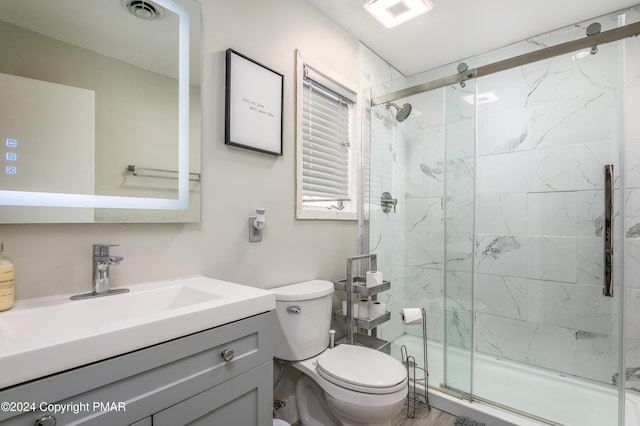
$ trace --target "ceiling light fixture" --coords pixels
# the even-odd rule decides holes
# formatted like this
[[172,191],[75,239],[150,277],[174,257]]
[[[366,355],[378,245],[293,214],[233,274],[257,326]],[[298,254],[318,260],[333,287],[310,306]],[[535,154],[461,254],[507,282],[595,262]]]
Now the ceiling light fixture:
[[490,91],[490,92],[481,93],[477,95],[471,95],[463,96],[462,99],[466,102],[472,105],[474,104],[480,104],[492,102],[499,100],[498,96],[494,92]]
[[409,20],[434,8],[431,0],[369,0],[364,6],[366,10],[370,13],[381,23],[387,28],[391,28]]

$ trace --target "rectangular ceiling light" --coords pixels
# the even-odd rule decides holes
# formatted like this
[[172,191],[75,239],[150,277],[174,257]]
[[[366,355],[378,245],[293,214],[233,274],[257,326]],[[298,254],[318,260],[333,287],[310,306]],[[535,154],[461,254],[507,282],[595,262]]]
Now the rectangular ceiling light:
[[371,0],[364,5],[365,9],[387,28],[390,28],[407,21],[415,17],[432,9],[433,5],[430,0]]
[[493,102],[499,99],[495,93],[491,91],[492,92],[487,92],[476,95],[471,95],[463,96],[462,99],[466,102],[472,105],[475,103],[479,105],[485,103]]

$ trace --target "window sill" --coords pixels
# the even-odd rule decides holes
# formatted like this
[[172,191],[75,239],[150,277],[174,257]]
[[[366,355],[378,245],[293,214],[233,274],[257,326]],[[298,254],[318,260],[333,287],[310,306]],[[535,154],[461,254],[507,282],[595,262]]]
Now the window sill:
[[327,210],[296,210],[296,219],[307,220],[336,220],[353,221],[357,221],[358,217],[356,212],[349,212],[333,210]]

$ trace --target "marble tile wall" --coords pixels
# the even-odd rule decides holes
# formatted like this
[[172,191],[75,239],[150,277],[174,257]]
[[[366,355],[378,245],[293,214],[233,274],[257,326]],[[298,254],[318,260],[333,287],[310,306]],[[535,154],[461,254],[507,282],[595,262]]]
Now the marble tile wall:
[[[640,126],[634,118],[640,116],[640,43],[635,38],[625,41],[626,77],[624,96],[619,89],[618,46],[601,46],[597,55],[578,59],[571,54],[477,80],[477,96],[493,91],[499,101],[479,104],[474,117],[460,113],[461,107],[442,91],[427,92],[409,100],[417,109],[432,107],[429,123],[419,116],[405,134],[406,198],[406,266],[405,296],[411,300],[421,300],[431,311],[429,328],[430,338],[443,339],[446,328],[448,343],[471,347],[471,322],[472,294],[475,325],[474,350],[611,384],[617,371],[620,320],[618,300],[602,297],[603,164],[614,163],[619,172],[620,121],[624,119],[626,144],[626,228],[621,229],[619,178],[616,173],[616,253],[622,253],[622,232],[627,253],[625,260],[627,284],[627,349],[628,385],[640,387],[640,312],[633,303],[640,300],[640,205]],[[444,285],[446,279],[447,323],[443,325]],[[465,138],[476,138],[475,155]],[[618,113],[621,101],[625,103],[623,118]],[[618,267],[614,278],[618,284],[622,275]],[[473,265],[468,264],[473,251]]]
[[[624,243],[627,386],[640,390],[640,235],[640,119],[640,39],[626,39],[624,74],[618,65],[620,52],[617,45],[600,46],[598,55],[579,58],[567,55],[476,80],[478,87],[454,88],[454,94],[441,89],[408,98],[415,110],[410,119],[399,125],[383,106],[371,109],[371,166],[370,243],[395,285],[384,297],[392,312],[392,321],[380,327],[383,338],[392,339],[404,332],[420,334],[420,327],[403,327],[394,313],[406,306],[424,306],[428,312],[428,338],[450,343],[481,352],[606,383],[617,381],[619,346],[619,285],[614,299],[602,297],[602,165],[616,164],[616,253],[622,253]],[[399,200],[397,214],[383,214],[375,204],[380,192],[390,187]],[[499,100],[480,104],[471,112],[463,103],[467,90],[481,98],[490,93]],[[622,195],[619,171],[625,169],[625,191]],[[615,282],[622,280],[621,260],[616,267]],[[627,149],[620,160],[619,144],[623,137]],[[549,36],[532,43],[545,45]],[[623,196],[626,204],[624,213],[619,210]],[[399,89],[397,79],[388,89]],[[449,75],[450,71],[436,70],[436,74]],[[425,76],[409,78],[414,84]],[[624,75],[624,91],[618,85]]]
[[[383,106],[369,107],[370,103],[364,102],[364,130],[370,134],[362,140],[371,140],[364,155],[365,171],[363,178],[367,197],[364,201],[364,214],[368,222],[369,252],[377,254],[378,270],[383,272],[385,280],[389,280],[392,284],[391,290],[378,294],[378,300],[385,303],[387,311],[393,312],[390,320],[378,328],[378,337],[390,341],[404,333],[398,312],[404,307],[406,262],[405,241],[405,215],[398,213],[406,210],[406,184],[404,176],[405,164],[405,146],[403,142],[404,137],[396,122],[393,110],[388,110]],[[359,44],[360,79],[361,93],[368,93],[373,97],[395,89],[398,84],[405,84],[402,75],[363,44]],[[389,192],[398,202],[395,213],[383,213],[379,201],[384,191]]]
[[625,367],[627,382],[627,387],[640,391],[640,255],[640,179],[640,120],[636,119],[640,116],[640,39],[636,38],[625,40],[626,66],[625,70],[626,82],[624,104],[626,112],[624,124],[626,147],[625,166],[626,170],[625,219],[624,239],[625,243],[625,280],[626,288],[625,297],[626,353],[626,363]]
[[[445,243],[444,236],[444,214],[445,210],[444,191],[445,173],[444,152],[445,124],[443,90],[438,90],[421,94],[410,99],[415,115],[403,125],[405,132],[405,162],[406,200],[405,221],[406,243],[406,273],[404,302],[406,307],[425,307],[427,314],[427,333],[429,338],[439,341],[444,341],[444,326],[452,322],[445,319],[444,282]],[[421,336],[422,329],[418,326],[405,327],[405,332]]]
[[[494,92],[499,101],[478,105],[476,176],[476,233],[474,258],[475,314],[475,350],[611,384],[618,369],[618,351],[619,299],[602,297],[603,165],[613,163],[619,171],[620,104],[618,50],[617,45],[600,46],[598,55],[581,58],[567,55],[477,80],[479,93]],[[619,206],[616,223],[620,226]]]

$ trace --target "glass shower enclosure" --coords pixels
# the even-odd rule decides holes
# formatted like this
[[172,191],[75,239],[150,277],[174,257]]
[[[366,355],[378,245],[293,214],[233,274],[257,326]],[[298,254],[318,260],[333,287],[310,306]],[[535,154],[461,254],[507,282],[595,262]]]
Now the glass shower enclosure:
[[[611,425],[640,423],[638,412],[640,383],[640,322],[634,306],[639,295],[640,251],[640,91],[640,41],[637,37],[604,43],[478,76],[466,73],[585,37],[587,27],[597,21],[604,32],[640,22],[640,9],[634,8],[566,27],[505,48],[413,76],[384,82],[370,88],[372,105],[367,113],[369,148],[366,154],[365,214],[362,222],[363,252],[378,253],[379,267],[394,284],[385,301],[393,319],[379,327],[378,335],[392,342],[392,355],[399,357],[401,345],[418,360],[422,359],[422,328],[403,325],[397,312],[404,308],[419,307],[427,310],[429,382],[432,389],[488,404],[549,424],[576,425]],[[387,101],[417,87],[424,88],[392,102],[412,105],[410,118],[399,122]],[[396,212],[381,209],[381,195],[386,191],[398,200]],[[449,84],[433,84],[457,75],[464,76]]]

